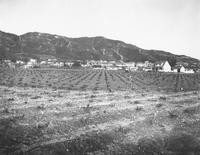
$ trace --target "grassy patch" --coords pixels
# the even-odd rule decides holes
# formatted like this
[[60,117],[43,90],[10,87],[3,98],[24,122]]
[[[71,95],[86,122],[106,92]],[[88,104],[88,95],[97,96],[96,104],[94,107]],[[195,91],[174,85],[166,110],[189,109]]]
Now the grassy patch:
[[182,100],[172,101],[169,103],[176,104],[194,104],[196,101],[193,99],[184,99]]
[[200,108],[200,106],[190,106],[192,107],[188,107],[183,110],[183,113],[190,114],[191,115],[196,113]]
[[38,99],[43,97],[40,96],[33,96],[35,97],[31,97],[31,99]]

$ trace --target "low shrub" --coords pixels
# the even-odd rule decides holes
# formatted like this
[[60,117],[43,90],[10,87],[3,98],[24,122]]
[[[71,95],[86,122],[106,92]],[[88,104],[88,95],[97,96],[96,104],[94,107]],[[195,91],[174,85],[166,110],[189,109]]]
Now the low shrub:
[[137,106],[136,109],[136,111],[142,111],[143,109],[143,107],[139,106]]
[[168,111],[169,117],[172,118],[177,118],[178,116],[178,115],[177,111],[173,110],[172,111]]
[[164,96],[160,96],[159,99],[162,100],[166,100],[168,99]]
[[136,101],[138,100],[134,101],[134,104],[140,104],[140,101]]
[[159,103],[155,105],[157,106],[155,107],[159,108],[163,106],[163,104],[161,103]]

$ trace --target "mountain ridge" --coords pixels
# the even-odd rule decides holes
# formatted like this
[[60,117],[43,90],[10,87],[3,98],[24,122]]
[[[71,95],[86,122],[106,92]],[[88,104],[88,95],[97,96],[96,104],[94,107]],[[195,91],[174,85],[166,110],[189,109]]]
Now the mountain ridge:
[[199,63],[199,60],[188,56],[172,54],[172,53],[161,50],[150,50],[144,49],[134,45],[118,40],[113,40],[102,36],[90,37],[85,37],[73,38],[52,34],[36,32],[30,32],[20,35],[0,31],[0,59],[20,59],[24,57],[32,57],[40,59],[44,56],[48,57],[54,57],[65,60],[96,60],[119,61],[131,61],[140,62],[149,61],[153,62],[165,60],[172,61],[184,62],[190,64]]

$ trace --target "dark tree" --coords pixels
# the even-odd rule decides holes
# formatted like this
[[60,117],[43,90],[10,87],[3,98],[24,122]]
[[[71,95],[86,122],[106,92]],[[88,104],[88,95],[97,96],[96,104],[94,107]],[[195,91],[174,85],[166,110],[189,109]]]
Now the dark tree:
[[29,60],[29,58],[25,57],[23,57],[22,60],[23,61],[27,63]]
[[173,67],[176,65],[177,61],[177,59],[173,57],[174,58],[170,58],[168,61],[172,68]]
[[75,61],[72,66],[73,67],[81,67],[81,63],[77,61]]

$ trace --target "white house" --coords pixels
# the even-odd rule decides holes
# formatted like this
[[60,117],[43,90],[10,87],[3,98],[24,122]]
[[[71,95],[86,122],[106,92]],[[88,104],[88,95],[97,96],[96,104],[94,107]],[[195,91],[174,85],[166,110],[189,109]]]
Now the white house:
[[194,70],[189,68],[184,68],[186,67],[182,66],[181,65],[180,72],[185,73],[194,73]]
[[72,67],[73,63],[74,62],[65,62],[64,64],[67,66]]
[[127,65],[123,62],[117,62],[116,61],[115,66],[122,68],[122,67],[126,67]]
[[145,67],[145,63],[141,62],[138,62],[134,65],[137,67]]
[[171,72],[171,67],[168,61],[165,61],[162,67],[162,70],[165,72]]
[[51,62],[56,62],[58,60],[54,58],[55,59],[49,59],[46,61]]
[[184,73],[186,70],[184,66],[181,66],[180,68],[180,72]]
[[37,64],[37,60],[35,59],[30,59],[28,63],[33,64]]
[[108,70],[114,70],[123,69],[118,67],[112,66],[105,68]]
[[157,62],[155,65],[155,67],[157,71],[166,72],[171,72],[171,70],[172,72],[171,67],[168,61],[160,61],[162,62]]
[[64,66],[64,62],[56,62],[52,64],[52,66],[59,67],[63,67]]
[[25,69],[30,68],[32,68],[37,65],[37,60],[35,59],[30,59],[29,62],[28,61],[26,65],[24,65],[24,67]]
[[132,71],[136,71],[137,70],[136,63],[134,62],[127,62],[125,63],[126,67],[125,65],[126,70]]
[[177,65],[173,68],[173,72],[177,72],[186,73],[194,73],[194,70],[189,68],[186,68],[182,65]]
[[185,73],[195,73],[193,69],[185,69]]
[[17,59],[16,64],[23,65],[25,63],[23,61],[19,60],[18,61]]
[[10,62],[6,64],[11,68],[15,68],[15,64],[13,62]]
[[136,63],[134,62],[127,62],[124,64],[128,67],[136,67]]
[[47,62],[45,61],[41,61],[40,64],[43,65],[47,64]]
[[10,60],[4,60],[5,64],[7,64],[7,66],[11,68],[15,68],[15,64]]

